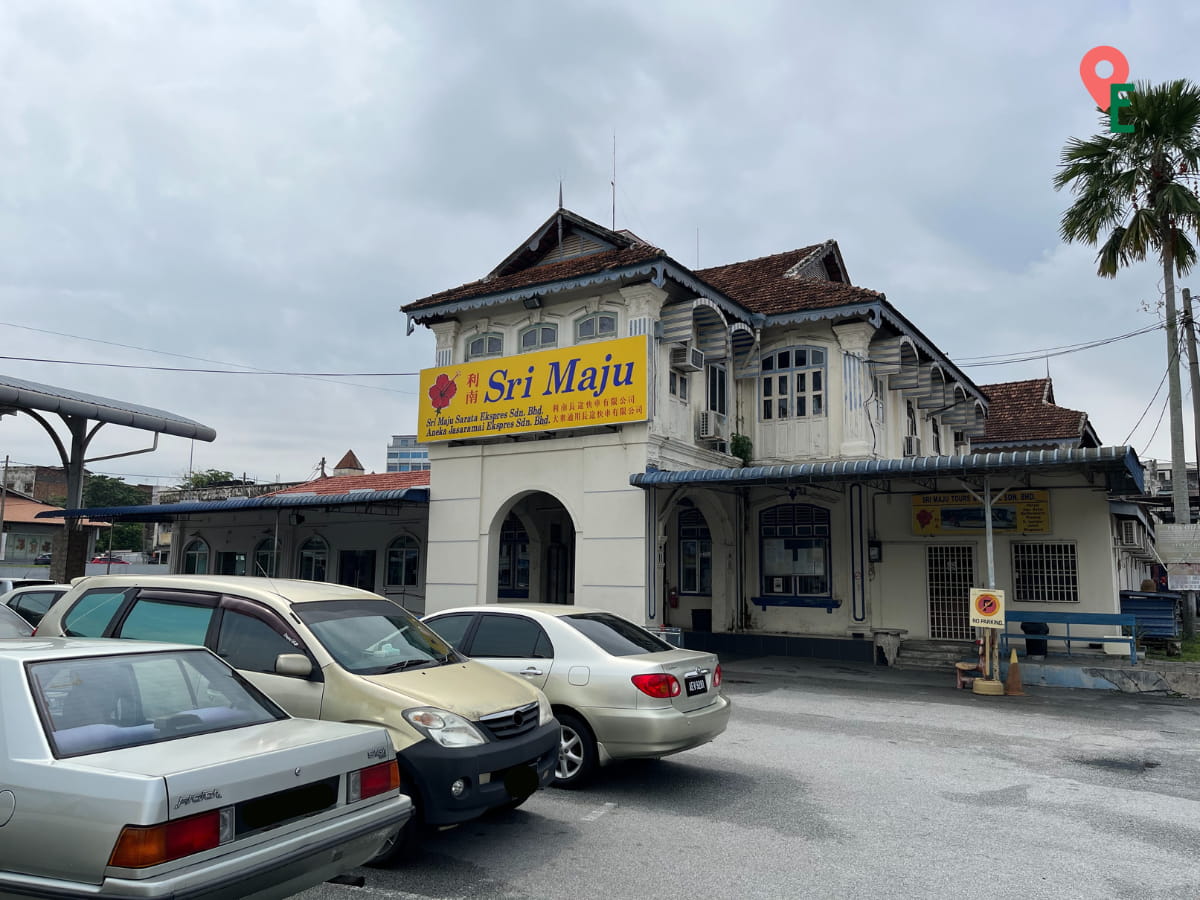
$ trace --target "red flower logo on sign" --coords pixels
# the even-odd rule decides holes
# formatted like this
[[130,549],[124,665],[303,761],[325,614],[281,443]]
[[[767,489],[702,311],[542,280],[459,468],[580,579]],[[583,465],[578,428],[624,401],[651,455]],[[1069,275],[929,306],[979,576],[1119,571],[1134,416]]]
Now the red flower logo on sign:
[[435,382],[429,389],[428,393],[435,410],[439,412],[448,406],[458,390],[455,381],[444,374],[439,374]]

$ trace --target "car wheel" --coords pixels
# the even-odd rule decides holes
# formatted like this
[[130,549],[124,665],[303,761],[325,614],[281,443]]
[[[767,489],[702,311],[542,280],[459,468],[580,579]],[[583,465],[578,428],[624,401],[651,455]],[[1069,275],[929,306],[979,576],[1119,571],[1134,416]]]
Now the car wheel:
[[560,742],[559,755],[556,764],[554,785],[563,788],[573,788],[583,785],[591,778],[597,766],[598,754],[595,739],[589,727],[582,719],[571,713],[555,713],[560,725]]

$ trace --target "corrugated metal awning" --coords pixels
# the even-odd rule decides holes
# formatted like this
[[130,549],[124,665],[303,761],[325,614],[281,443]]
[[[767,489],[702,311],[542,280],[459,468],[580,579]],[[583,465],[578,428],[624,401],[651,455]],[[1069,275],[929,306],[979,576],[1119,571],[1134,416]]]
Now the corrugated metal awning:
[[38,514],[37,518],[85,518],[117,521],[172,522],[179,516],[193,514],[230,512],[265,509],[288,509],[310,507],[340,507],[402,502],[421,504],[428,503],[429,490],[426,486],[374,491],[355,491],[343,494],[286,493],[248,498],[233,498],[215,501],[193,501],[170,504],[64,510],[53,510]]
[[1132,448],[1124,446],[939,456],[911,457],[899,459],[863,459],[770,466],[674,471],[652,469],[630,476],[630,484],[641,487],[684,484],[763,484],[780,483],[849,482],[910,477],[957,476],[964,477],[1056,471],[1097,472],[1107,476],[1110,490],[1132,494],[1144,494],[1143,468]]

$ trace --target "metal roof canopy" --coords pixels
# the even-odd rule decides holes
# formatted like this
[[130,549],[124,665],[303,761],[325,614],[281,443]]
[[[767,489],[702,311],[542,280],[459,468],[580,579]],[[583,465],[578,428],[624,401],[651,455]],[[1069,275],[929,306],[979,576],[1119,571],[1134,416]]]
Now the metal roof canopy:
[[250,498],[232,498],[215,501],[187,501],[179,503],[121,507],[51,510],[38,514],[35,518],[68,518],[85,517],[98,520],[150,522],[173,522],[178,517],[198,513],[215,513],[248,511],[264,509],[288,509],[322,507],[366,506],[392,502],[428,503],[429,491],[426,486],[397,489],[324,495],[305,493],[267,495]]
[[768,466],[749,466],[738,468],[673,471],[652,469],[630,476],[630,484],[644,488],[662,485],[696,484],[759,485],[786,483],[851,482],[894,478],[971,477],[1005,474],[1033,474],[1052,471],[1093,472],[1106,475],[1111,491],[1144,494],[1144,474],[1135,452],[1127,446],[985,453],[951,456],[911,457],[900,459],[867,459]]
[[[77,508],[82,504],[83,467],[86,462],[127,456],[156,450],[160,433],[210,442],[216,439],[216,430],[199,423],[161,410],[6,376],[0,376],[0,415],[20,412],[30,416],[46,430],[54,443],[67,474],[68,488],[67,506]],[[121,425],[154,433],[154,444],[146,449],[85,459],[86,448],[104,424]],[[48,420],[42,413],[56,413],[66,426],[70,436],[70,451]]]

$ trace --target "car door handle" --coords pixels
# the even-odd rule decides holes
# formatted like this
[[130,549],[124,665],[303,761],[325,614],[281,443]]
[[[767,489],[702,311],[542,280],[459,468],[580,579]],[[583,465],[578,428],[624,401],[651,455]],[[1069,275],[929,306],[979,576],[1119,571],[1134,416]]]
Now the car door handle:
[[519,675],[532,677],[543,675],[542,671],[536,667],[530,666],[520,671]]

